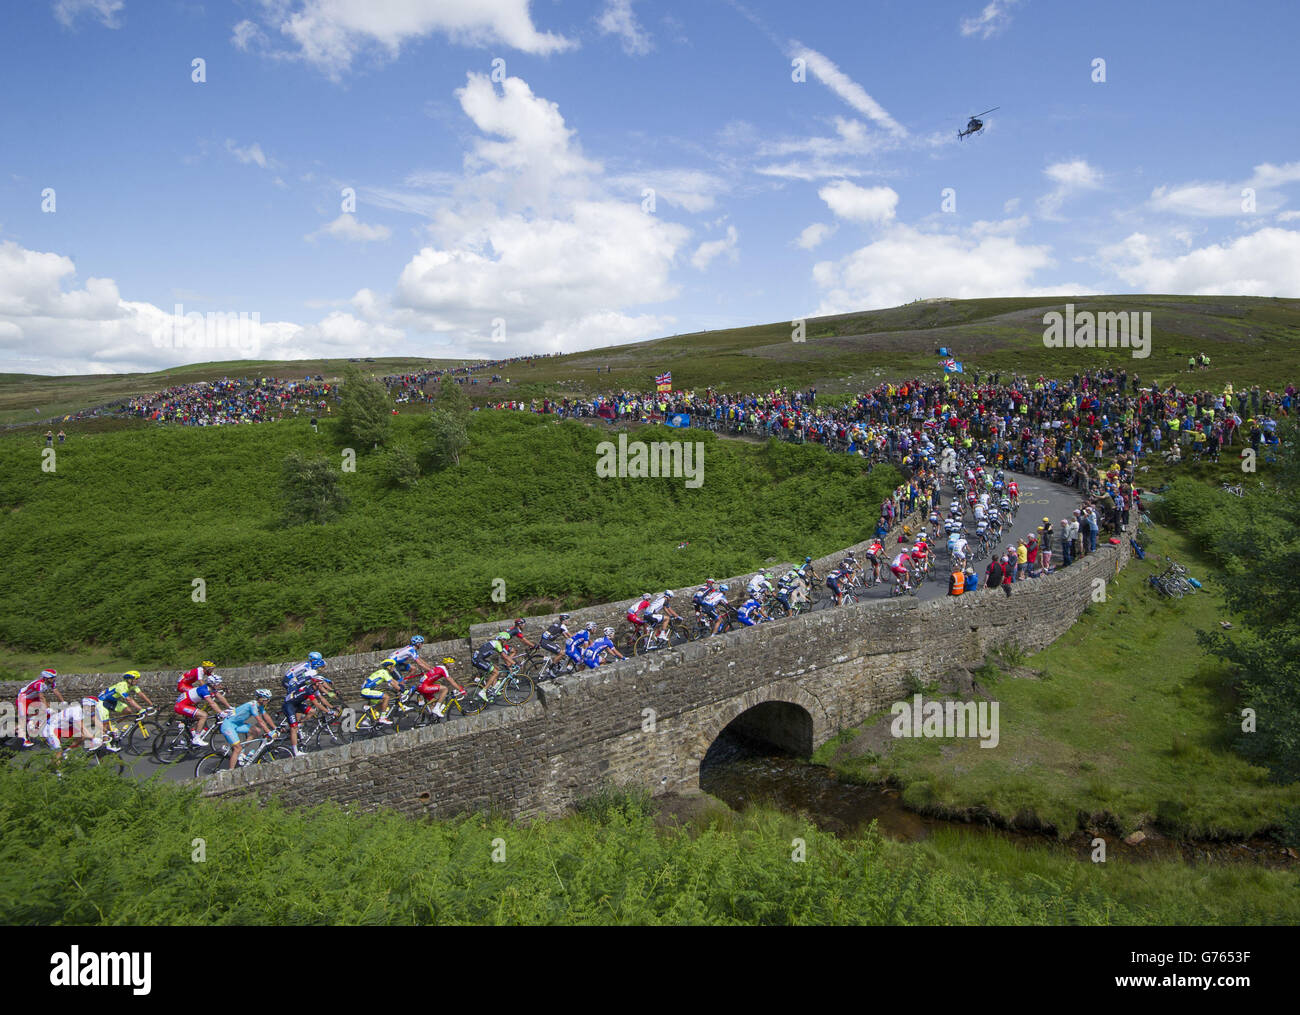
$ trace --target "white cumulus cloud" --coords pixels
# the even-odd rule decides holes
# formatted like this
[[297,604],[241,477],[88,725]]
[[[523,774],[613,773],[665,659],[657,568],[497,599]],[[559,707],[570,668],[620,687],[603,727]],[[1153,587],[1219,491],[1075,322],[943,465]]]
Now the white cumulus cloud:
[[817,194],[838,218],[866,224],[879,224],[893,219],[899,196],[893,189],[885,186],[864,188],[850,182],[842,180],[822,187]]

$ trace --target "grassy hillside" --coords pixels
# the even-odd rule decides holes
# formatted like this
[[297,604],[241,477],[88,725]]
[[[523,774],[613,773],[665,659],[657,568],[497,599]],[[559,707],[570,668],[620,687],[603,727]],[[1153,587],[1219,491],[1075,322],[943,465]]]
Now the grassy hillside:
[[[1237,297],[1134,296],[1062,297],[926,301],[895,308],[807,320],[804,343],[793,342],[791,322],[691,334],[576,354],[510,369],[510,380],[528,395],[559,386],[603,391],[615,385],[648,390],[656,373],[671,369],[676,387],[765,390],[774,384],[817,385],[826,392],[857,389],[885,378],[936,373],[936,348],[952,348],[959,359],[982,370],[1062,377],[1081,369],[1109,364],[1163,384],[1182,378],[1192,387],[1221,387],[1225,381],[1278,388],[1300,377],[1300,299]],[[1069,302],[1079,311],[1151,311],[1152,343],[1150,357],[1134,360],[1128,350],[1047,349],[1043,343],[1043,315]],[[1186,358],[1202,352],[1210,356],[1212,369],[1188,375]]]
[[[683,479],[597,479],[595,446],[610,435],[606,429],[525,414],[479,413],[472,420],[472,445],[459,466],[422,479],[411,491],[385,488],[379,455],[362,455],[343,481],[352,505],[335,524],[285,529],[279,525],[280,464],[295,449],[343,461],[329,420],[317,436],[303,420],[223,428],[151,427],[82,436],[58,450],[56,473],[41,472],[38,437],[0,439],[0,510],[6,530],[6,566],[0,574],[0,664],[12,675],[56,657],[69,666],[106,656],[139,667],[207,656],[229,665],[320,650],[328,654],[359,650],[417,631],[436,638],[466,633],[469,623],[524,612],[539,601],[572,605],[613,600],[718,574],[735,574],[775,559],[822,554],[865,537],[883,496],[899,479],[890,467],[865,476],[858,460],[794,446],[739,444],[692,432],[705,446],[703,486],[688,490]],[[396,417],[396,442],[415,446],[427,417]],[[635,434],[638,440],[681,440],[682,432],[649,427]],[[489,597],[494,579],[505,579],[507,602],[495,605]],[[190,600],[194,578],[206,581],[206,604]]]
[[[1110,364],[1164,384],[1174,381],[1191,388],[1219,388],[1228,381],[1278,389],[1300,378],[1300,299],[1212,296],[1074,296],[1055,297],[923,301],[899,307],[807,320],[805,342],[793,342],[790,321],[683,335],[586,351],[502,369],[510,384],[480,384],[472,390],[476,401],[629,388],[652,391],[654,376],[669,369],[677,387],[764,391],[774,385],[817,386],[825,394],[860,389],[886,378],[937,374],[935,349],[946,346],[974,369],[1062,377],[1082,369]],[[228,376],[267,374],[283,377],[341,374],[344,360],[196,364],[151,374],[51,378],[0,374],[0,423],[30,421],[37,406],[43,418],[176,384]],[[1043,314],[1072,302],[1078,311],[1151,311],[1152,349],[1148,359],[1134,359],[1127,350],[1047,349],[1043,344]],[[362,365],[380,375],[446,365],[452,361],[381,359]],[[1212,370],[1186,373],[1186,358],[1203,352],[1211,357]]]

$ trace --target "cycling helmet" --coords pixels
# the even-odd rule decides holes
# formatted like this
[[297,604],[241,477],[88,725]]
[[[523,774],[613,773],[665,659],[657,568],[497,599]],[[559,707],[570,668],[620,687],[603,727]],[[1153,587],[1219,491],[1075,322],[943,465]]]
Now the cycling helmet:
[[589,632],[594,632],[596,626],[594,622],[589,622],[585,625],[585,629]]
[[410,639],[409,645],[418,647],[423,644],[425,640],[422,636],[416,635]]
[[455,664],[455,659],[452,657],[444,657],[441,663],[445,666],[450,666]]
[[651,597],[649,593],[643,593],[637,598],[640,600],[649,600]]
[[383,668],[394,668],[397,664],[395,659],[391,658],[386,658],[379,664]]
[[723,584],[719,587],[719,591],[724,592],[724,593],[729,591],[729,584]]
[[272,692],[268,689],[262,688],[255,689],[255,698],[262,700],[269,700],[272,696]]
[[215,668],[215,663],[211,661],[206,661],[206,660],[200,663],[200,668],[211,671]]
[[315,668],[321,668],[324,664],[324,658],[321,653],[314,651],[309,653],[308,660],[309,665]]
[[615,633],[614,628],[610,627],[605,627],[603,631],[604,635],[611,638],[613,637]]
[[218,687],[222,685],[222,677],[214,674],[209,678],[208,682],[211,686]]
[[812,558],[810,556],[806,556],[804,562],[805,564],[810,563],[812,562]]
[[570,618],[571,614],[567,613],[561,613],[558,618],[561,622],[565,621]]
[[40,679],[44,680],[51,683],[55,682],[57,678],[57,672],[53,669],[44,669],[40,675]]
[[123,679],[139,680],[141,676],[138,671],[127,671],[122,674]]
[[522,627],[526,626],[526,620],[523,618],[519,618],[515,620],[515,626],[522,628]]
[[664,595],[665,599],[670,599],[674,597],[674,592],[671,590],[665,590]]

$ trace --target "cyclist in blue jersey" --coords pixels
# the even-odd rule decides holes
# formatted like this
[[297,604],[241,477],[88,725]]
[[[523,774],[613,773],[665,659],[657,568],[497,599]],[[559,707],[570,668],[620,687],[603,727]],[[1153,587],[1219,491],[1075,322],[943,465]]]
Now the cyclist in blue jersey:
[[307,660],[292,667],[282,676],[282,685],[287,692],[293,684],[299,683],[308,671],[317,673],[324,669],[326,664],[324,658],[321,653],[314,651],[309,653]]
[[582,653],[591,640],[595,630],[595,622],[588,622],[585,627],[580,629],[568,640],[565,652],[576,668],[582,666]]
[[231,747],[227,767],[232,769],[236,766],[243,747],[242,737],[250,732],[252,727],[256,725],[259,735],[275,737],[275,728],[266,716],[266,706],[272,697],[269,689],[260,688],[255,691],[254,699],[239,705],[221,724],[221,732]]
[[615,647],[613,639],[615,632],[611,626],[603,629],[603,637],[592,643],[583,653],[583,662],[590,669],[595,669],[603,662],[605,653],[611,652],[619,659],[625,659],[624,655]]
[[741,623],[747,626],[753,626],[761,620],[765,621],[771,619],[756,596],[751,595],[737,610],[737,616]]

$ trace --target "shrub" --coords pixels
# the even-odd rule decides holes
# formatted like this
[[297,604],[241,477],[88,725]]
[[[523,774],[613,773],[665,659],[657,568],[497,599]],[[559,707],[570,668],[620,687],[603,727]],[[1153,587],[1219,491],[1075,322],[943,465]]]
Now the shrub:
[[425,459],[432,469],[443,469],[452,464],[459,465],[461,452],[469,445],[469,438],[465,425],[461,420],[445,409],[435,409],[430,417],[428,427],[428,438],[425,448]]
[[379,466],[380,477],[385,486],[394,488],[409,489],[417,486],[420,474],[420,465],[415,455],[405,445],[397,445],[384,455]]
[[323,524],[339,516],[346,508],[348,501],[342,489],[342,474],[324,457],[308,459],[299,452],[293,452],[285,459],[282,470],[282,497],[285,522],[290,525],[306,523]]

